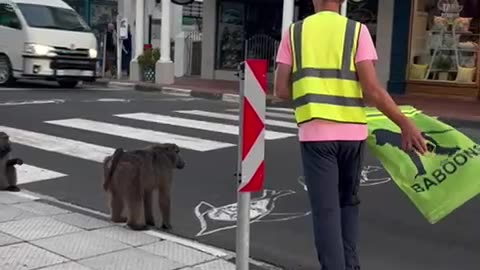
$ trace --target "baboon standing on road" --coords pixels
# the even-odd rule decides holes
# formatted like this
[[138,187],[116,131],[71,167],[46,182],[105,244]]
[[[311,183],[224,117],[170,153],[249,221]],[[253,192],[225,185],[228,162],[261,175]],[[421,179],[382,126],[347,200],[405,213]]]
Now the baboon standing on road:
[[[152,198],[154,190],[158,190],[158,204],[162,214],[162,229],[171,229],[170,218],[170,195],[174,169],[183,169],[185,165],[185,161],[181,158],[179,147],[175,144],[157,144],[144,149],[129,151],[125,151],[121,148],[116,149],[113,155],[106,157],[103,164],[104,172],[104,182],[103,186],[104,190],[108,192],[110,197],[111,219],[114,222],[127,222],[127,226],[134,230],[143,230],[147,228],[147,225],[155,226],[152,208]],[[126,216],[123,215],[124,207],[127,213]]]
[[9,136],[4,132],[0,132],[0,190],[7,191],[17,192],[21,190],[17,186],[17,175],[15,165],[22,165],[23,161],[19,158],[9,159],[11,150],[11,144],[9,140]]

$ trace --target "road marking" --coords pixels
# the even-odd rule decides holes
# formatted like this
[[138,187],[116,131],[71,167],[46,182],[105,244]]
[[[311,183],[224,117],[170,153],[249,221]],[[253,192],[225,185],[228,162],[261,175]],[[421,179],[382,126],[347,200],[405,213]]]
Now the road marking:
[[[162,115],[149,113],[132,113],[130,114],[117,114],[114,116],[125,118],[156,123],[179,126],[184,127],[203,130],[228,134],[239,135],[239,130],[238,126],[231,125],[190,119]],[[266,140],[272,140],[281,139],[289,137],[295,136],[295,134],[271,131],[266,131],[265,136]]]
[[[174,112],[184,114],[200,116],[215,118],[227,120],[231,120],[238,121],[240,116],[236,115],[228,114],[211,112],[198,110],[178,110]],[[274,120],[267,119],[266,118],[265,123],[270,126],[274,126],[287,128],[298,129],[296,124],[297,123]]]
[[47,121],[44,122],[51,124],[79,129],[116,136],[155,143],[174,143],[183,148],[202,152],[207,151],[234,146],[234,144],[221,142],[193,137],[174,134],[132,127],[113,124],[85,119],[75,118],[68,119]]
[[16,101],[18,102],[12,101],[1,103],[0,102],[0,106],[9,106],[28,105],[47,104],[58,104],[63,103],[66,101],[62,99],[54,99],[50,100],[38,100],[20,101]]
[[99,162],[101,163],[105,157],[113,153],[114,149],[97,145],[50,135],[29,131],[4,126],[0,126],[0,130],[1,130],[9,135],[12,142],[47,151],[66,155],[91,161]]
[[18,184],[23,184],[42,181],[68,176],[68,175],[54,171],[49,170],[30,165],[26,164],[24,164],[20,166],[16,166],[18,182]]
[[[266,116],[270,117],[274,117],[279,118],[293,120],[295,119],[294,115],[282,113],[274,112],[268,112],[267,110],[266,115]],[[234,112],[239,112],[239,109],[227,109],[227,111]]]
[[293,113],[294,111],[293,109],[289,108],[273,107],[267,107],[267,110],[276,111],[282,112]]

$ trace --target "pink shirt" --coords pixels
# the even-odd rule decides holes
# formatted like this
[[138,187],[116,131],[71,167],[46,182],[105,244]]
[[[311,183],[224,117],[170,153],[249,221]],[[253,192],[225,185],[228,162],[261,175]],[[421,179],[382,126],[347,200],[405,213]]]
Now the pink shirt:
[[[321,120],[312,120],[299,126],[299,141],[321,141],[344,140],[354,140],[354,141],[367,139],[368,133],[368,129],[365,125],[351,124],[346,124]],[[362,24],[359,39],[356,57],[355,58],[356,63],[367,60],[371,60],[374,61],[378,59],[376,50],[374,44],[367,27]],[[276,62],[292,66],[292,57],[289,31],[286,31],[280,43]],[[338,16],[342,16],[337,13],[329,12],[321,12],[326,14],[335,14]]]

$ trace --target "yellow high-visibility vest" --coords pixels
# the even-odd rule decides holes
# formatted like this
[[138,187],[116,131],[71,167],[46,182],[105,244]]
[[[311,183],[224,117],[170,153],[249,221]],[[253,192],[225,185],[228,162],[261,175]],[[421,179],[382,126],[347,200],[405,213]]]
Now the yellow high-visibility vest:
[[356,71],[355,60],[361,24],[333,12],[319,12],[291,25],[290,32],[293,59],[292,82],[292,96],[296,121],[298,125],[313,119],[320,119],[346,123],[366,124],[362,89]]

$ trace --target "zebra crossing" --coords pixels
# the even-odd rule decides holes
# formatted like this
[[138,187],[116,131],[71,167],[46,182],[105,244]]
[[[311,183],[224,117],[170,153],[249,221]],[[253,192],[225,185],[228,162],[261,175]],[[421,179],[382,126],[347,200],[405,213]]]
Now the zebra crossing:
[[[238,125],[239,115],[235,110],[226,109],[221,111],[198,110],[174,110],[164,114],[149,112],[117,113],[111,114],[113,120],[102,121],[94,119],[77,118],[54,119],[42,121],[47,129],[51,127],[62,127],[61,136],[53,135],[46,131],[35,131],[8,126],[0,125],[0,130],[8,134],[12,143],[73,158],[101,163],[106,156],[110,155],[114,152],[114,148],[89,142],[88,134],[92,133],[150,143],[163,143],[168,142],[175,143],[185,150],[200,152],[205,152],[236,147],[236,143],[239,129]],[[297,136],[297,125],[289,116],[293,115],[293,110],[286,108],[267,107],[267,112],[265,140],[270,141],[286,139]],[[51,168],[41,168],[28,163],[18,167],[19,184],[23,184],[67,177],[68,173]],[[68,138],[68,130],[74,130],[85,132],[85,138],[79,139]],[[223,139],[214,139],[207,137],[210,133],[221,134]],[[135,123],[148,123],[150,128],[135,127]],[[116,120],[129,120],[129,125],[116,123]],[[191,131],[189,136],[182,134],[186,130]],[[208,132],[202,135],[198,131]],[[171,127],[175,128],[173,133]]]

